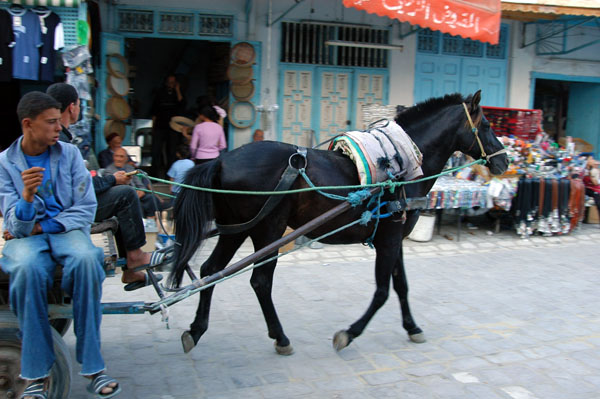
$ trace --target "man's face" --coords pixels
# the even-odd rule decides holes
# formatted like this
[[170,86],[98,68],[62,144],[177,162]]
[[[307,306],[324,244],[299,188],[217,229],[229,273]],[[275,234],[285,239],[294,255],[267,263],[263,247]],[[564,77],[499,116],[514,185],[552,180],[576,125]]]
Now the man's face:
[[114,136],[110,141],[109,146],[112,148],[110,149],[115,149],[121,147],[122,141],[121,137],[119,136]]
[[174,89],[176,86],[176,80],[175,76],[170,76],[167,78],[166,85],[169,89]]
[[55,108],[49,108],[33,119],[29,118],[23,118],[22,125],[24,134],[29,138],[28,139],[40,146],[50,146],[55,144],[58,140],[61,129],[60,118],[61,117],[60,110]]
[[77,101],[69,106],[70,116],[70,123],[73,124],[77,122],[79,118],[80,110],[80,99],[77,99]]
[[113,155],[113,161],[116,167],[120,168],[124,167],[127,161],[127,154],[125,150],[121,148],[115,151]]

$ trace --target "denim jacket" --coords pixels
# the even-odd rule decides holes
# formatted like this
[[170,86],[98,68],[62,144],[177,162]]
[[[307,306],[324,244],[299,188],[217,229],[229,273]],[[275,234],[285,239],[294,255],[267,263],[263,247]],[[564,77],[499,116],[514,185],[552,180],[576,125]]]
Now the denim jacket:
[[[65,232],[77,229],[81,229],[88,234],[96,212],[97,203],[93,188],[91,176],[85,166],[80,152],[75,145],[60,142],[50,147],[50,160],[52,181],[56,198],[65,209],[53,218],[65,227]],[[36,194],[33,203],[37,215],[30,221],[22,221],[17,218],[15,212],[16,204],[22,196],[24,185],[20,173],[28,168],[21,146],[22,136],[7,149],[0,154],[0,210],[4,217],[4,226],[14,237],[19,238],[29,236],[36,221],[41,219],[45,215],[46,211],[43,199]]]

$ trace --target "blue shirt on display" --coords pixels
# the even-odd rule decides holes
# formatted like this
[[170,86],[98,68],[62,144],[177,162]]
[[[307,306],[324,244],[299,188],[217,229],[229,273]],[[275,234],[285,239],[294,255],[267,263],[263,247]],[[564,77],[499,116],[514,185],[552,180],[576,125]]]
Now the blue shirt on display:
[[15,37],[15,45],[13,48],[13,77],[16,79],[38,80],[40,57],[40,51],[39,47],[42,46],[41,30],[39,18],[36,14],[29,10],[19,13],[8,10],[12,13],[13,29]]

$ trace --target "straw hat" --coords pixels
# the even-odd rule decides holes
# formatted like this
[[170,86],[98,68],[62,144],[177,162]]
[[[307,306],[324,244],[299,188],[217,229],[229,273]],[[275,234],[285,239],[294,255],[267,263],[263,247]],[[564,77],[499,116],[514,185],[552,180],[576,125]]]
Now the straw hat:
[[106,111],[109,116],[113,119],[120,120],[124,120],[129,118],[131,114],[131,109],[129,105],[126,100],[122,97],[118,96],[114,96],[109,98],[106,102]]
[[107,120],[104,126],[104,134],[105,138],[109,136],[110,134],[115,133],[119,134],[122,140],[123,138],[124,140],[126,129],[126,127],[124,123],[120,121],[116,120]]
[[169,125],[171,129],[181,133],[182,132],[184,127],[194,127],[196,124],[193,120],[183,116],[175,116],[171,118]]

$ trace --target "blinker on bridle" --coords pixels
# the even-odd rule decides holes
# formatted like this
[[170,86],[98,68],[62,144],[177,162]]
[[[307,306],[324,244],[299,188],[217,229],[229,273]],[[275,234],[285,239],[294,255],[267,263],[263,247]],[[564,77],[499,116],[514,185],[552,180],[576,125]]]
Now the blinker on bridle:
[[466,104],[463,102],[462,104],[464,108],[466,115],[472,131],[475,137],[473,142],[469,148],[468,151],[472,148],[476,141],[480,148],[481,154],[481,158],[485,159],[489,163],[490,159],[495,156],[506,153],[506,149],[504,148],[490,155],[486,155],[486,154],[481,141],[478,135],[478,128],[474,124],[471,117]]

